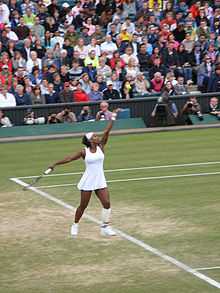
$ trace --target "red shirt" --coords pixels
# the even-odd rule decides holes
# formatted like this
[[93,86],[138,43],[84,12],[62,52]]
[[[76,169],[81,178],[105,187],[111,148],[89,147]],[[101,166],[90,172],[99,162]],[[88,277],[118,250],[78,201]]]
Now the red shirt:
[[76,102],[85,102],[89,101],[89,97],[84,91],[80,90],[75,90],[73,94],[73,101]]

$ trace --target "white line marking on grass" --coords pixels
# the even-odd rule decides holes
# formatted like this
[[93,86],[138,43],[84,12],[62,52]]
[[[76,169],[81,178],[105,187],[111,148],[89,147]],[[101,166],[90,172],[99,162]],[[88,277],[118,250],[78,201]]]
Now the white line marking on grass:
[[220,266],[216,266],[214,267],[209,267],[197,268],[194,270],[200,271],[207,270],[211,270],[220,269]]
[[[215,287],[220,289],[220,283],[209,277],[199,272],[187,265],[170,256],[163,253],[159,250],[147,244],[142,241],[137,239],[134,237],[129,235],[118,229],[115,229],[115,231],[118,235],[127,240],[133,243],[147,251],[163,259],[181,269],[193,275],[198,278]],[[40,190],[35,187],[30,187],[27,189],[29,189],[40,195],[45,198],[49,199],[49,200],[58,204],[70,210],[74,211],[76,209],[71,205],[70,205],[59,199],[51,195],[50,194]],[[20,185],[24,187],[28,187],[28,184],[17,178],[11,178],[9,179]],[[88,215],[89,214],[84,214],[84,218],[85,218],[95,223],[100,225],[101,223],[100,221],[93,217]]]
[[[220,164],[220,161],[214,161],[212,162],[201,162],[195,163],[177,164],[169,165],[151,166],[135,167],[131,168],[117,169],[109,169],[105,170],[105,173],[129,171],[138,170],[158,169],[167,168],[183,167],[198,166],[213,165]],[[63,173],[59,173],[47,175],[43,176],[45,177],[49,177],[64,176],[75,175],[79,175],[83,173],[83,171],[79,171],[81,172]],[[38,177],[40,175],[33,175],[35,176],[30,176],[16,177],[19,179],[29,179]]]
[[[131,178],[123,179],[107,180],[107,183],[116,183],[120,182],[139,181],[149,180],[168,179],[172,179],[186,177],[194,177],[205,176],[216,175],[220,175],[220,172],[211,172],[207,173],[199,173],[185,174],[173,175],[161,176],[143,177]],[[47,185],[38,186],[38,188],[53,188],[60,187],[75,186],[78,184],[76,183],[67,183],[65,184]]]

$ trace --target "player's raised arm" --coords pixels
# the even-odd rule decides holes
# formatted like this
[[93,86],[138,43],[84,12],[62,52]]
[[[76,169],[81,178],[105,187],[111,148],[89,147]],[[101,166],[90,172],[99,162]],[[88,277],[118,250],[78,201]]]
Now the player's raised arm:
[[83,150],[80,151],[72,155],[70,155],[66,157],[62,160],[56,162],[49,167],[53,170],[57,165],[60,165],[68,163],[72,161],[77,160],[83,157],[84,155]]
[[114,112],[113,111],[111,119],[108,124],[106,128],[103,133],[103,135],[101,139],[101,145],[103,145],[103,146],[107,143],[110,132],[113,126],[114,121],[116,120],[117,114],[118,113]]

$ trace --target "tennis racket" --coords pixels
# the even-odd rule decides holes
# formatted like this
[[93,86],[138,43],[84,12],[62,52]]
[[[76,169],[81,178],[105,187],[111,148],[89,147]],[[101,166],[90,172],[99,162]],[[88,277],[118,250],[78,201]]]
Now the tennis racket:
[[46,175],[47,175],[53,171],[53,169],[51,168],[49,168],[46,170],[40,175],[33,179],[33,181],[28,185],[23,188],[23,190],[26,190],[33,186],[42,178]]

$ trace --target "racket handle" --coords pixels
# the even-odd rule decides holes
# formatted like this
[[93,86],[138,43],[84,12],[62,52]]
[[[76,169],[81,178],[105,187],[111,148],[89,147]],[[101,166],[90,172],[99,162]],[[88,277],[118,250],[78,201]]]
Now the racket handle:
[[45,172],[44,170],[44,175],[47,175],[52,172],[53,169],[52,168],[48,168]]

